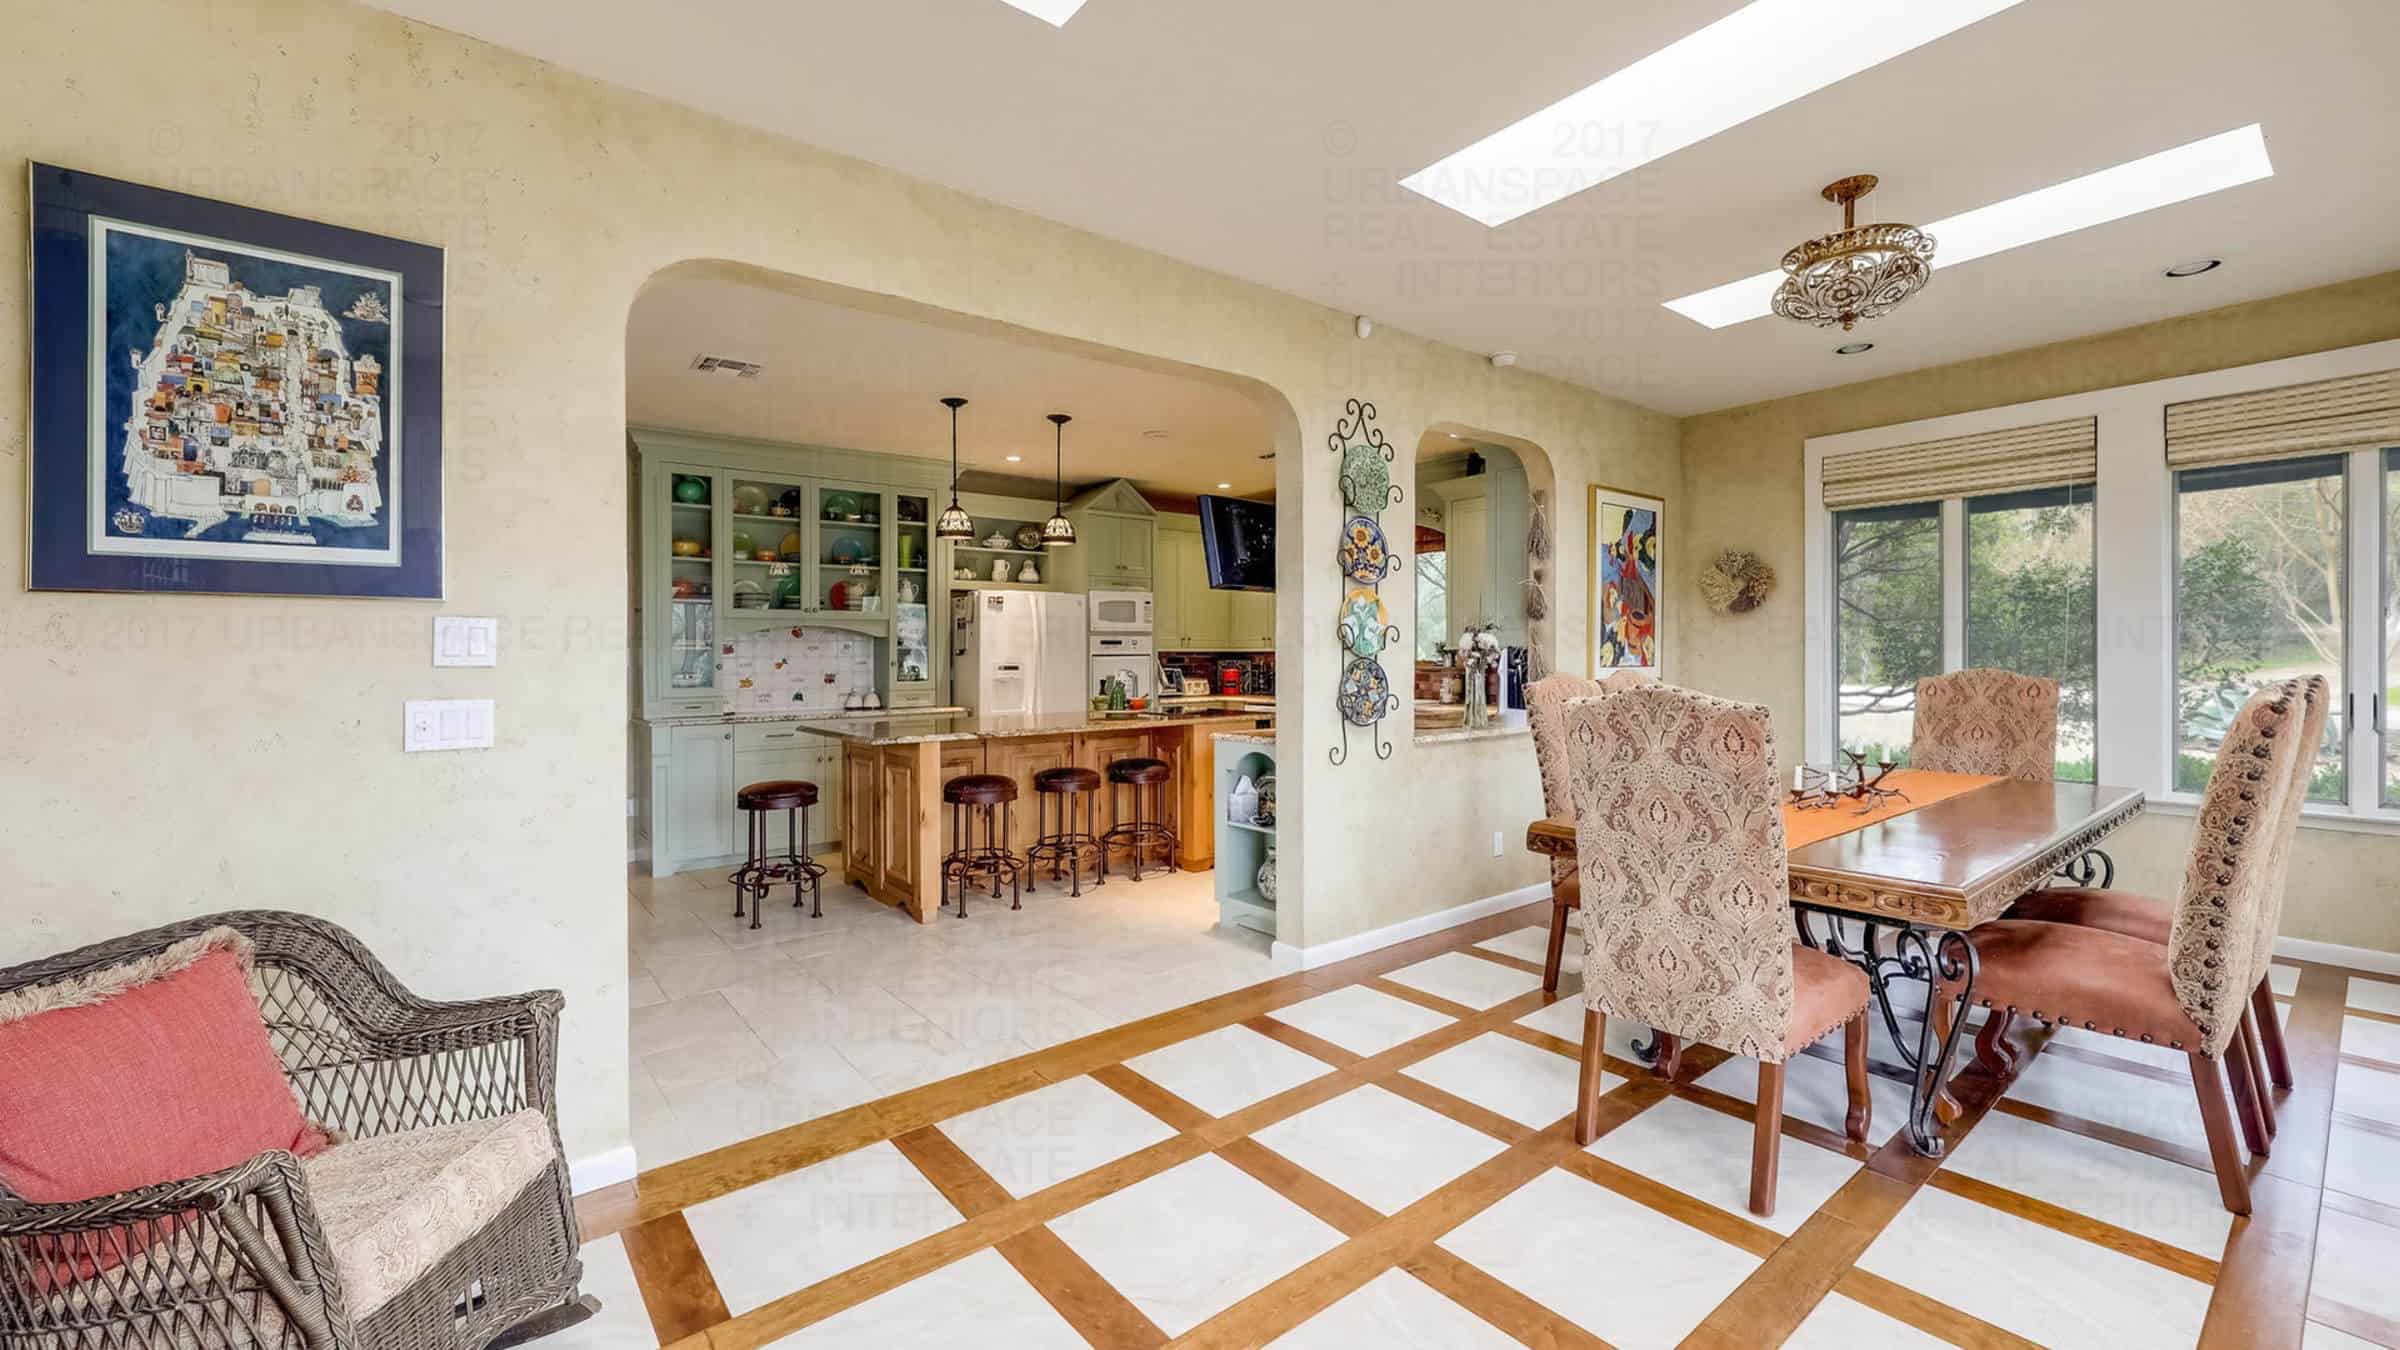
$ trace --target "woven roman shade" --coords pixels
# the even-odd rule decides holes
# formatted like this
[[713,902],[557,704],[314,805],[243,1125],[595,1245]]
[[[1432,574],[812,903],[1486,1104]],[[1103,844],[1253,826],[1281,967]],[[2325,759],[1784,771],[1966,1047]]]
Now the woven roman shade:
[[2277,459],[2366,447],[2400,446],[2400,371],[2386,371],[2170,405],[2166,410],[2166,457],[2171,468],[2184,469],[2227,463]]
[[2085,417],[1895,446],[1827,455],[1821,466],[1822,498],[1826,509],[1843,510],[2002,492],[2094,483],[2097,476],[2096,418]]

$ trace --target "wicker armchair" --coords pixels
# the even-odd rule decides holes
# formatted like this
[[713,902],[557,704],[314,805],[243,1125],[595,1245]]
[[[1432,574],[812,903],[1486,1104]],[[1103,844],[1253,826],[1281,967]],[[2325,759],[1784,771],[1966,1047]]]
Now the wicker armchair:
[[[478,1350],[517,1343],[585,1320],[598,1304],[580,1294],[579,1236],[556,1121],[558,991],[442,1004],[412,995],[350,933],[322,919],[273,911],[206,916],[0,971],[0,993],[120,965],[222,925],[255,944],[254,984],[274,1046],[305,1115],[349,1138],[309,1164],[276,1150],[218,1172],[74,1203],[32,1204],[0,1186],[0,1350]],[[547,1122],[549,1164],[490,1220],[360,1317],[338,1269],[342,1232],[324,1219],[340,1197],[311,1192],[319,1162],[358,1148],[352,1160],[402,1156],[414,1139],[454,1138],[527,1111]],[[70,1281],[57,1273],[78,1266],[98,1273]]]

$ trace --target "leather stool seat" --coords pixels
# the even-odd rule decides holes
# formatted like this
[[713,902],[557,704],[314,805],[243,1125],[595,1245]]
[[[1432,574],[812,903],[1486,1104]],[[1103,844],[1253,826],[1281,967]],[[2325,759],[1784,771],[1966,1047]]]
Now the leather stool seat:
[[1064,766],[1039,771],[1034,777],[1035,791],[1043,793],[1069,793],[1097,791],[1102,783],[1101,775],[1095,771],[1084,767]]
[[1018,798],[1016,781],[1006,776],[993,774],[970,774],[952,778],[944,784],[943,799],[946,803],[981,806],[1012,802]]
[[767,780],[743,786],[737,793],[737,808],[743,810],[776,810],[795,809],[815,805],[819,799],[819,790],[813,782],[798,780]]
[[1132,757],[1112,761],[1107,767],[1108,780],[1114,783],[1142,785],[1162,783],[1169,777],[1169,766],[1160,759],[1143,757]]

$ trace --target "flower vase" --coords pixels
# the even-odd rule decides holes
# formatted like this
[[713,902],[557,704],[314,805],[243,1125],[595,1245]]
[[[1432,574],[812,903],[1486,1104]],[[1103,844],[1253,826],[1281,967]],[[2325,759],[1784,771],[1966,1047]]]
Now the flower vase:
[[1464,691],[1465,728],[1469,730],[1484,730],[1489,725],[1489,712],[1486,694],[1485,668],[1479,663],[1470,663],[1467,668]]

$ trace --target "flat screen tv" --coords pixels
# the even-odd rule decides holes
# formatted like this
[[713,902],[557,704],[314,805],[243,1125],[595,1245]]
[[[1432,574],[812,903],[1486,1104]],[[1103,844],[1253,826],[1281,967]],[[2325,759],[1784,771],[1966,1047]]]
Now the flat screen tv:
[[1267,591],[1275,590],[1275,513],[1273,504],[1234,498],[1204,495],[1197,498],[1209,584],[1216,589]]

